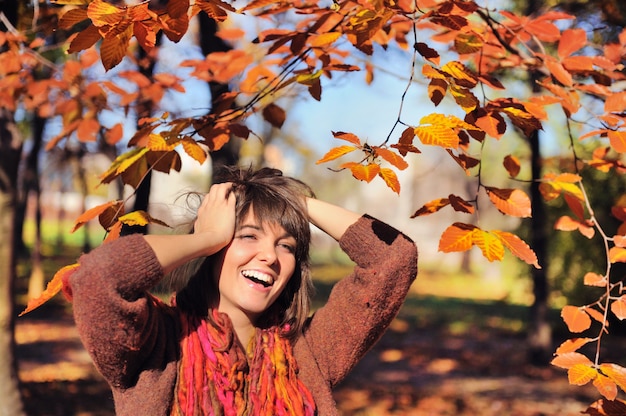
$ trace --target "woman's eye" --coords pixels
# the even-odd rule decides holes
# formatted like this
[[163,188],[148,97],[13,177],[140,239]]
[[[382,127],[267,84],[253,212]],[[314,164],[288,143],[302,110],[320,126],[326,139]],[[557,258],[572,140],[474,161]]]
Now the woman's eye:
[[256,239],[256,236],[253,234],[242,234],[238,236],[240,237],[238,238],[243,239],[248,239],[252,240]]
[[280,247],[284,249],[290,253],[294,253],[295,251],[295,246],[292,245],[287,243],[280,243],[279,246]]

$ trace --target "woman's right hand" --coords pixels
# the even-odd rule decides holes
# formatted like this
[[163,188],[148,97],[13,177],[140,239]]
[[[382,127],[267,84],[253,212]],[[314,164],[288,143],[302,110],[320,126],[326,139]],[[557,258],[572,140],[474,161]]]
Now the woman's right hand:
[[230,243],[233,238],[235,227],[235,211],[236,199],[232,189],[232,183],[213,184],[209,191],[204,197],[198,210],[197,217],[194,226],[194,234],[207,237],[207,249],[210,251],[204,255],[209,255],[213,254]]
[[194,230],[193,234],[175,235],[146,235],[145,239],[152,248],[165,273],[195,258],[213,255],[229,244],[233,240],[235,225],[235,212],[236,200],[230,183],[212,185],[209,192],[204,198],[198,210],[197,218],[194,225]]

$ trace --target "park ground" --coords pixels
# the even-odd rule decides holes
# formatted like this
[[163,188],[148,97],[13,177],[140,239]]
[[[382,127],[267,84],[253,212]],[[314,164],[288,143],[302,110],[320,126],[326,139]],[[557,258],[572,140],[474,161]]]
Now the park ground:
[[[513,303],[486,290],[467,290],[479,286],[478,277],[466,277],[465,288],[455,295],[445,277],[425,272],[413,287],[405,305],[389,330],[334,393],[342,415],[489,416],[568,416],[579,415],[599,396],[593,388],[570,386],[565,371],[552,367],[535,367],[527,365],[525,348],[524,321],[528,313],[527,306]],[[19,372],[27,414],[33,416],[114,416],[110,391],[93,366],[78,337],[71,315],[71,308],[60,295],[47,304],[17,320],[16,333]],[[326,296],[332,285],[332,278],[316,282],[320,301]],[[563,327],[555,310],[554,323],[556,328]],[[565,336],[565,332],[556,330],[556,337]]]

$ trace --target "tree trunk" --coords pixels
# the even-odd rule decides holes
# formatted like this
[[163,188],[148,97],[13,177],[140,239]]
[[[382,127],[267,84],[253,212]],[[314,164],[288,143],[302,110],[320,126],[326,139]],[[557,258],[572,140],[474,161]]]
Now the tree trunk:
[[14,227],[16,195],[17,175],[22,145],[19,134],[11,113],[4,109],[0,109],[0,236],[9,236],[9,238],[0,238],[0,399],[0,416],[19,416],[24,415],[23,406],[20,393],[15,355],[14,324],[15,326],[14,288],[16,276],[15,264]]
[[[225,52],[233,48],[217,35],[218,26],[216,21],[203,13],[198,14],[200,30],[200,38],[199,40],[202,53],[206,56],[214,52]],[[236,165],[239,161],[239,155],[241,144],[241,139],[231,136],[230,140],[220,149],[211,153],[212,167],[213,173],[220,166],[229,166]],[[211,113],[216,106],[214,105],[220,98],[222,94],[229,92],[230,88],[228,84],[227,84],[212,81],[208,82],[211,96]]]

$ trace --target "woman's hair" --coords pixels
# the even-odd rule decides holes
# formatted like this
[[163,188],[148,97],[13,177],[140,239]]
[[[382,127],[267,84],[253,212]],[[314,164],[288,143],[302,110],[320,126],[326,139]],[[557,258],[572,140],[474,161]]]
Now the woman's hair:
[[[313,192],[307,185],[296,179],[284,176],[280,170],[268,168],[258,170],[224,167],[214,174],[214,183],[232,182],[232,191],[236,198],[236,226],[239,226],[251,209],[258,223],[274,223],[279,225],[296,240],[296,266],[294,272],[280,296],[259,319],[257,325],[264,327],[279,325],[286,337],[294,339],[301,333],[310,309],[310,301],[313,291],[310,267],[309,250],[311,235],[306,201],[306,197],[313,197]],[[186,313],[201,316],[210,320],[209,308],[217,306],[219,299],[218,283],[211,277],[214,256],[198,259],[173,271],[169,277],[171,282],[188,282],[176,295],[177,306]]]

